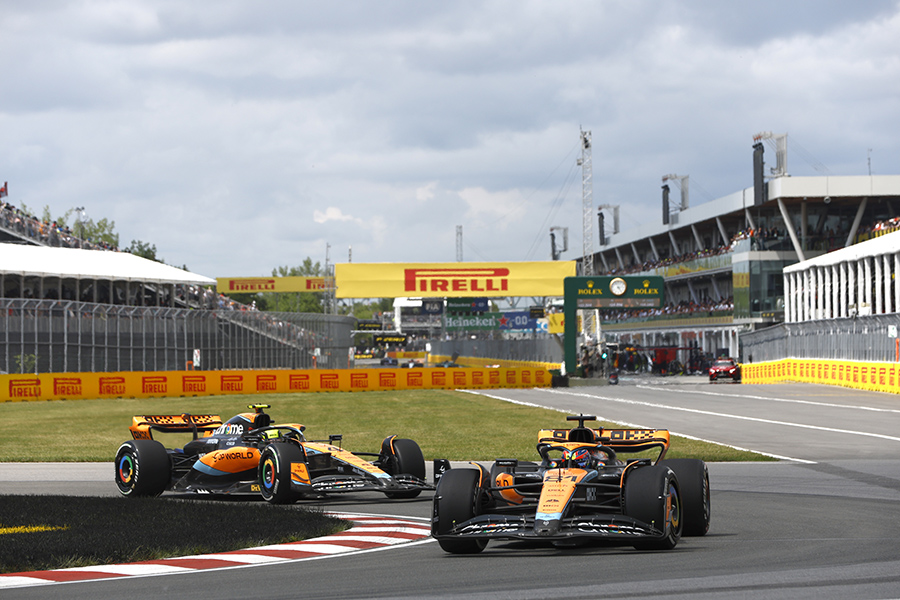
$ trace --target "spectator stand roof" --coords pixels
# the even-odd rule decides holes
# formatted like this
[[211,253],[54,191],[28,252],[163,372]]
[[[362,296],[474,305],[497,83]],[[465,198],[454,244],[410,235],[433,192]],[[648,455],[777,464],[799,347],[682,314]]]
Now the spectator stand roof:
[[75,249],[0,243],[0,275],[13,275],[103,280],[119,280],[169,284],[198,285],[215,285],[217,280],[124,252]]

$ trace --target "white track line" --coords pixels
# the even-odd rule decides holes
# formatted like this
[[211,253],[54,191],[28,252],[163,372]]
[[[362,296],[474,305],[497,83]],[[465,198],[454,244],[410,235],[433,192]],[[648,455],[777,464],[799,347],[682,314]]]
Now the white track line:
[[[775,454],[754,449],[750,449],[673,431],[672,434],[689,439],[718,445],[741,451],[752,452],[773,458],[806,464],[816,464],[816,462],[798,458]],[[544,388],[534,388],[544,392],[583,397],[633,404],[644,404],[648,406],[669,409],[690,411],[692,409],[680,409],[663,405],[657,405],[635,401],[571,392],[567,392]],[[569,414],[571,411],[556,408],[517,400],[480,392],[476,390],[457,390],[488,397],[516,404],[546,409]],[[623,422],[619,420],[598,416],[599,420],[614,422],[630,427],[645,428],[650,426]]]

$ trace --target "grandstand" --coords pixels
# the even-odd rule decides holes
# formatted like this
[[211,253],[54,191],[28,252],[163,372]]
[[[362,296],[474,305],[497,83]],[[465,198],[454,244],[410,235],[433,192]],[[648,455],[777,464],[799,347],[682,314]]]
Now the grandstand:
[[[729,355],[748,361],[750,356],[741,356],[741,336],[785,322],[785,268],[896,230],[900,224],[900,176],[834,176],[792,177],[784,172],[767,180],[756,176],[754,186],[704,204],[682,209],[669,209],[667,188],[663,190],[663,209],[658,221],[624,232],[606,233],[593,261],[598,274],[658,275],[665,278],[666,308],[601,313],[603,335],[607,340],[646,347],[677,347],[708,356]],[[881,298],[876,285],[862,276],[856,280],[864,297],[863,281]]]
[[328,367],[346,368],[354,319],[349,317],[287,313],[261,313],[215,292],[213,279],[73,237],[71,233],[40,222],[5,203],[0,209],[0,373],[25,373],[218,369],[255,369]]

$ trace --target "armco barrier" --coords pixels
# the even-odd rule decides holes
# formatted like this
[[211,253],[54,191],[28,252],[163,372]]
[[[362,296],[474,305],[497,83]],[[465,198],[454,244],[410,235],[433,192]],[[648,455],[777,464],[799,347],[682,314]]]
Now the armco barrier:
[[761,363],[743,364],[741,376],[744,383],[762,384],[788,382],[797,382],[835,385],[865,390],[892,393],[900,393],[900,362],[881,363],[818,359],[783,359],[781,360]]
[[138,398],[248,394],[293,393],[297,392],[378,391],[469,388],[476,389],[550,387],[552,375],[545,368],[439,368],[383,369],[192,371],[77,373],[26,375],[0,375],[0,402],[110,398]]

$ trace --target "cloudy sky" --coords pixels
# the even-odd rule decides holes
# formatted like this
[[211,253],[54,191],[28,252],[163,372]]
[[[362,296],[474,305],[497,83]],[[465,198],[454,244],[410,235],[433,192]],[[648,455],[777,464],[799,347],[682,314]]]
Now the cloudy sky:
[[569,227],[569,260],[580,256],[582,208],[579,131],[593,133],[594,204],[620,204],[623,231],[658,215],[662,175],[689,175],[692,207],[752,185],[752,137],[762,131],[788,134],[791,175],[900,174],[900,3],[896,1],[613,1],[366,2],[122,0],[0,2],[0,182],[8,180],[11,203],[58,215],[82,205],[92,219],[113,219],[123,247],[133,239],[155,244],[162,259],[211,277],[265,275],[278,265],[298,265],[307,257],[324,263],[328,244],[332,261],[370,262],[455,261],[457,226],[462,225],[465,261],[547,260],[550,256],[549,227]]

